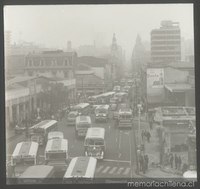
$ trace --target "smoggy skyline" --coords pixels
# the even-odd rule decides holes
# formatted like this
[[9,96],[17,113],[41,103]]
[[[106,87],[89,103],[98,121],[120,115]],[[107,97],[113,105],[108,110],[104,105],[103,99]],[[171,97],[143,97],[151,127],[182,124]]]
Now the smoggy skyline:
[[12,31],[11,44],[15,42],[17,43],[19,39],[40,44],[44,44],[47,47],[53,47],[66,48],[69,40],[72,42],[72,47],[77,48],[82,45],[91,45],[95,43],[101,45],[109,46],[112,42],[113,33],[115,33],[118,45],[121,45],[126,52],[126,59],[129,60],[136,40],[137,34],[141,35],[142,41],[150,41],[150,33],[152,29],[159,29],[162,20],[170,20],[180,23],[181,37],[188,39],[193,39],[194,28],[193,23],[193,4],[155,4],[137,5],[131,4],[133,5],[48,5],[14,6],[4,6],[4,29]]

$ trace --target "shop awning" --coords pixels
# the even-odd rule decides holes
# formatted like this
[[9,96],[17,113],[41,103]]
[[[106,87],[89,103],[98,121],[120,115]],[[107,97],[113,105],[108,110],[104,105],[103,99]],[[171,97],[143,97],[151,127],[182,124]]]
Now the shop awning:
[[166,89],[167,89],[171,92],[182,92],[191,91],[195,89],[192,85],[188,84],[166,84],[164,85]]

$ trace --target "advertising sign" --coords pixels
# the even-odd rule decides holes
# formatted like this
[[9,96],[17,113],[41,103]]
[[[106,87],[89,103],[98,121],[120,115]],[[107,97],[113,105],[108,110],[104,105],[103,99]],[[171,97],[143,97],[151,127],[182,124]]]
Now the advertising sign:
[[164,70],[159,68],[154,68],[152,69],[147,69],[147,88],[163,88],[164,82]]

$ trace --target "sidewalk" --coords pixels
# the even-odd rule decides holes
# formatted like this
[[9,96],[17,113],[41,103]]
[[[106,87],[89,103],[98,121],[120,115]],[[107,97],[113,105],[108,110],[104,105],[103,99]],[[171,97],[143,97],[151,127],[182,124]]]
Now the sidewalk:
[[[146,153],[149,157],[149,170],[145,173],[147,174],[142,174],[140,171],[140,175],[143,175],[144,177],[155,178],[181,178],[182,176],[182,171],[180,170],[176,170],[175,168],[171,168],[170,165],[163,167],[159,167],[160,159],[160,150],[159,139],[154,125],[152,130],[150,130],[150,129],[148,121],[147,122],[144,118],[142,121],[141,119],[140,129],[149,131],[151,135],[150,142],[148,142],[145,138],[144,142],[145,148],[145,155]],[[172,153],[182,157],[182,165],[185,163],[187,163],[187,152],[172,152]],[[137,126],[138,122],[138,117],[135,117],[134,120],[134,121]],[[141,137],[141,134],[138,134],[138,130],[136,130],[136,134],[137,138],[138,141],[138,137]]]

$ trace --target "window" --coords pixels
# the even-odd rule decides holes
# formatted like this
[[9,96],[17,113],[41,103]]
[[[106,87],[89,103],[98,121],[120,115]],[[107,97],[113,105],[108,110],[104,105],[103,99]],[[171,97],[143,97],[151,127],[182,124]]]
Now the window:
[[68,72],[66,70],[64,73],[65,78],[69,77],[68,76]]
[[31,67],[33,63],[33,60],[29,60],[28,63],[29,66]]
[[52,60],[51,63],[51,64],[54,68],[56,65],[56,60]]
[[65,67],[66,66],[68,66],[68,60],[64,60]]
[[43,67],[44,67],[45,63],[44,64],[44,60],[40,60],[40,66]]

